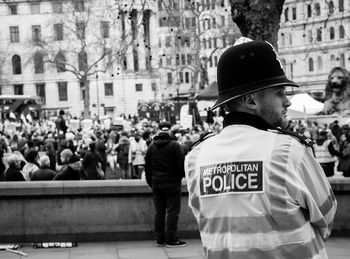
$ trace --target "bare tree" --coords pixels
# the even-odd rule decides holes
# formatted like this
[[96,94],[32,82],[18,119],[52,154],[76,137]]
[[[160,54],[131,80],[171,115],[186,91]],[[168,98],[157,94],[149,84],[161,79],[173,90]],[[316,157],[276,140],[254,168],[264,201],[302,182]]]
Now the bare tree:
[[[90,117],[90,80],[98,76],[99,72],[113,71],[113,65],[116,64],[123,66],[125,60],[125,56],[128,50],[136,40],[133,34],[142,23],[142,19],[146,6],[146,0],[132,1],[103,1],[97,3],[104,7],[94,6],[97,2],[91,1],[86,2],[82,0],[74,0],[60,2],[64,4],[56,6],[57,10],[49,25],[53,30],[55,34],[45,38],[36,39],[33,43],[44,57],[45,62],[53,64],[56,68],[58,72],[70,72],[76,77],[80,84],[84,102],[84,117]],[[129,27],[134,26],[135,30],[133,31],[125,29],[129,24]],[[136,17],[130,17],[135,13]],[[138,12],[134,12],[137,8]]]
[[[212,1],[208,2],[191,0],[185,2],[185,7],[180,9],[177,0],[161,0],[161,8],[165,10],[164,15],[161,19],[163,19],[163,27],[165,24],[168,28],[168,42],[166,42],[166,53],[163,53],[163,56],[170,57],[175,57],[176,66],[162,63],[160,66],[165,71],[170,71],[176,74],[177,83],[183,81],[179,77],[179,73],[185,70],[190,70],[192,73],[192,83],[190,92],[194,93],[208,85],[208,62],[212,62],[213,55],[219,55],[222,50],[225,49],[226,45],[231,43],[240,36],[239,31],[233,23],[227,24],[229,12],[220,1]],[[182,53],[190,55],[190,59],[185,65],[180,57]]]

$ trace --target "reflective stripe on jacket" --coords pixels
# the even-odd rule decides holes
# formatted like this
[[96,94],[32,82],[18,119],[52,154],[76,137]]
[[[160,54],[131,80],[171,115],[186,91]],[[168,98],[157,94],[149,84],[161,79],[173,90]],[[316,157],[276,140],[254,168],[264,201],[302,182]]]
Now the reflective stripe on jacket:
[[186,178],[189,195],[189,205],[198,223],[205,254],[210,259],[215,258],[257,258],[262,259],[301,258],[327,258],[323,239],[327,238],[330,234],[337,204],[334,195],[321,167],[313,156],[311,148],[304,146],[291,136],[260,130],[247,125],[231,125],[224,128],[221,133],[204,141],[197,146],[186,156],[185,165]]
[[315,154],[316,158],[319,163],[326,163],[335,162],[336,160],[335,156],[332,155],[329,151],[328,147],[331,141],[332,140],[327,140],[321,145],[314,144]]

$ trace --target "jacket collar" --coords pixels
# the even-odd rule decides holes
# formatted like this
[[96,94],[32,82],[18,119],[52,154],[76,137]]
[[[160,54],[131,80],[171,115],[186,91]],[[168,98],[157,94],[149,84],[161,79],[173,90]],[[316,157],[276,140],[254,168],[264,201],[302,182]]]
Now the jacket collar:
[[249,113],[241,112],[232,112],[227,114],[226,114],[223,121],[223,126],[224,128],[230,125],[234,125],[238,124],[242,125],[248,125],[256,128],[262,130],[266,130],[274,128],[270,126],[266,121],[259,117],[255,115]]

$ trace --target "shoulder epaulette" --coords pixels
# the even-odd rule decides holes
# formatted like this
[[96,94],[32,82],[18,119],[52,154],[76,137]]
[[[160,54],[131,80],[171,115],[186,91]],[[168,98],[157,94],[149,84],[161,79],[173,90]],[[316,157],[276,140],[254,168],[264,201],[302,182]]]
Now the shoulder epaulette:
[[309,147],[313,147],[314,143],[315,144],[314,140],[313,140],[309,138],[304,135],[288,130],[283,129],[281,128],[277,128],[276,130],[281,133],[284,134],[289,135],[295,138],[301,142],[303,144]]
[[200,139],[193,143],[191,145],[185,152],[185,156],[196,146],[207,139],[216,135],[216,133],[213,133],[209,132],[200,137]]

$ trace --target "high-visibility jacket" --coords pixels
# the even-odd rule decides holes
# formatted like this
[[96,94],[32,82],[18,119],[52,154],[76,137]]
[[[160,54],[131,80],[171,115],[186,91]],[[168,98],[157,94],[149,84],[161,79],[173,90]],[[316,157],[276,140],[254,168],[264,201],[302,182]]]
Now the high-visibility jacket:
[[327,163],[334,162],[336,161],[336,157],[332,155],[329,151],[328,147],[331,141],[332,140],[327,140],[321,145],[319,145],[315,144],[314,146],[315,154],[316,158],[319,163]]
[[312,149],[302,144],[295,137],[270,131],[260,130],[251,126],[235,124],[225,127],[219,134],[209,138],[194,147],[185,159],[185,168],[187,184],[189,195],[189,205],[198,223],[205,254],[210,259],[232,258],[236,259],[245,258],[269,259],[294,258],[298,259],[309,258],[328,258],[323,241],[330,235],[337,204],[330,185],[326,178],[320,165],[313,156]]

